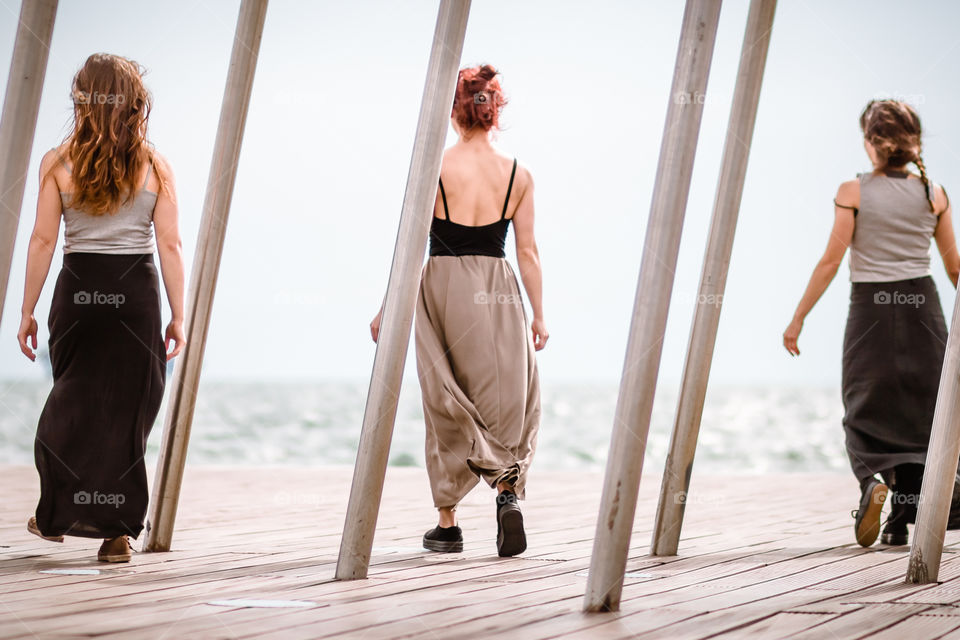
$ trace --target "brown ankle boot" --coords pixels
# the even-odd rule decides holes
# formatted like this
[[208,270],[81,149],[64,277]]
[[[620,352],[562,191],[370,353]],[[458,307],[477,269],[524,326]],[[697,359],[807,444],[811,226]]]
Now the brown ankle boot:
[[120,562],[129,562],[131,558],[131,548],[127,536],[121,536],[111,539],[105,539],[98,552],[98,560],[102,562],[109,562],[113,563]]

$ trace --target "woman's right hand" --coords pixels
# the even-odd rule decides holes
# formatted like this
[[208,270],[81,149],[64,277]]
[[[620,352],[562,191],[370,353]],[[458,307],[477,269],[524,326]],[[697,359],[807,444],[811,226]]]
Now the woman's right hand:
[[382,306],[380,310],[370,324],[370,328],[373,341],[377,343],[379,335],[381,321],[383,309],[382,310]]
[[[172,319],[166,328],[164,342],[166,352],[167,350],[166,360],[168,361],[180,354],[186,343],[183,326],[183,320]],[[173,346],[173,350],[171,352],[171,342]]]
[[[37,339],[38,325],[32,313],[28,315],[23,315],[21,321],[17,336],[21,350],[31,361],[35,361],[36,357],[34,350],[37,350]],[[32,345],[32,350],[28,344],[28,337]]]
[[783,334],[783,342],[784,346],[791,355],[798,356],[800,353],[797,342],[802,329],[803,321],[794,318]]
[[549,334],[546,329],[544,321],[541,319],[533,319],[532,328],[535,350],[539,351],[544,348],[549,337]]

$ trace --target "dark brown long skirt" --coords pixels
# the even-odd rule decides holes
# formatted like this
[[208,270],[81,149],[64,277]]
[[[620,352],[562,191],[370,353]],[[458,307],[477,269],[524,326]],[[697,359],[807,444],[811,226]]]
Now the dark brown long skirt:
[[35,461],[40,476],[41,496],[36,512],[38,527],[45,536],[66,535],[109,539],[123,534],[136,538],[142,530],[149,496],[144,458],[147,439],[160,407],[165,383],[166,364],[161,322],[159,281],[152,254],[116,255],[89,253],[66,253],[56,284],[49,317],[49,351],[54,383],[40,417],[35,444]]
[[947,330],[936,287],[932,278],[927,276],[902,281],[877,283],[855,282],[851,288],[850,306],[844,339],[842,367],[842,384],[845,415],[843,420],[847,451],[853,472],[860,481],[904,464],[924,465],[935,407],[947,336]]

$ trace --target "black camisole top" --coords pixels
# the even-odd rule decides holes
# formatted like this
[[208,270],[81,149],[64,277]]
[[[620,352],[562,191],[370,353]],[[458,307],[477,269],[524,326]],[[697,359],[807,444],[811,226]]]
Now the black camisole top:
[[500,220],[490,224],[477,226],[459,224],[450,220],[442,179],[439,183],[444,208],[445,218],[433,217],[430,234],[430,256],[448,256],[481,255],[501,258],[505,257],[505,241],[510,219],[505,217],[516,170],[517,162],[514,158],[513,166]]

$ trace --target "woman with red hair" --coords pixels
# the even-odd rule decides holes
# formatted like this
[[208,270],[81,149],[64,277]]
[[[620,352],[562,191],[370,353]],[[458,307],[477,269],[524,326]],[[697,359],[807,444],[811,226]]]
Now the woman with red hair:
[[[548,340],[541,301],[542,273],[534,232],[533,181],[529,170],[491,143],[491,132],[499,128],[499,116],[506,101],[494,67],[487,65],[460,69],[450,121],[460,139],[444,153],[430,236],[430,256],[423,269],[415,325],[417,362],[426,426],[426,464],[439,523],[422,537],[425,549],[455,553],[463,549],[463,537],[455,516],[458,503],[482,479],[497,491],[498,555],[511,557],[527,549],[523,521],[517,500],[524,498],[527,473],[534,453],[540,418],[539,378],[534,352],[543,348]],[[521,276],[534,315],[529,325],[517,279],[504,254],[505,240],[510,221],[514,222],[516,249]],[[371,324],[373,339],[378,339],[380,313]]]
[[[108,54],[94,54],[88,58],[73,80],[74,127],[62,145],[46,153],[41,163],[36,221],[29,244],[19,341],[22,352],[34,361],[38,329],[33,313],[49,270],[62,219],[65,225],[63,266],[56,281],[48,320],[50,357],[54,383],[39,419],[35,448],[41,493],[35,516],[28,519],[28,531],[45,539],[62,543],[64,535],[104,539],[97,558],[105,562],[124,562],[130,559],[129,535],[136,538],[143,528],[148,498],[144,451],[163,396],[167,361],[183,348],[183,263],[173,176],[169,166],[146,139],[151,98],[142,81],[142,68],[132,60]],[[172,318],[164,334],[161,322],[159,283],[152,253],[157,249]]]

